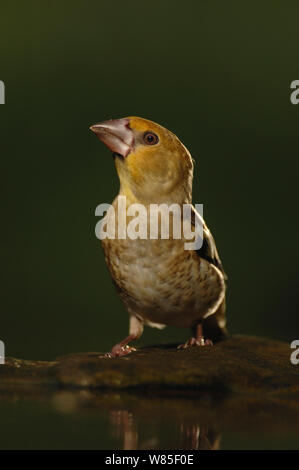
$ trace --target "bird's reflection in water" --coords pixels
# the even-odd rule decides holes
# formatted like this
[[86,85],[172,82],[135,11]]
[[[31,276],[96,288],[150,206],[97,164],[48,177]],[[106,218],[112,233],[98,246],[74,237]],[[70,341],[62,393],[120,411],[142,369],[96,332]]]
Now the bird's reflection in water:
[[111,439],[112,447],[125,450],[173,449],[178,450],[218,450],[220,443],[220,433],[210,426],[201,423],[197,402],[189,399],[158,397],[143,397],[136,395],[113,393],[98,394],[86,390],[78,392],[60,391],[53,396],[53,404],[56,409],[65,414],[76,414],[83,411],[88,414],[91,410],[93,417],[108,419],[108,434]]
[[180,448],[186,450],[218,450],[220,442],[220,434],[216,432],[207,426],[203,425],[192,424],[185,427],[183,424],[181,427],[181,431],[180,435],[181,443]]
[[[110,429],[111,437],[121,442],[123,450],[136,450],[142,449],[146,450],[155,449],[161,449],[165,448],[164,441],[155,436],[144,439],[140,439],[137,424],[132,413],[125,410],[110,411]],[[168,435],[166,440],[169,442],[169,449],[195,450],[218,450],[220,442],[220,435],[205,425],[191,424],[184,424],[182,423],[178,426],[174,426],[171,437]]]
[[118,410],[116,411],[110,411],[109,419],[111,428],[110,429],[110,433],[113,438],[119,441],[123,440],[123,450],[129,450],[138,449],[138,433],[136,424],[134,419],[133,414],[125,410]]

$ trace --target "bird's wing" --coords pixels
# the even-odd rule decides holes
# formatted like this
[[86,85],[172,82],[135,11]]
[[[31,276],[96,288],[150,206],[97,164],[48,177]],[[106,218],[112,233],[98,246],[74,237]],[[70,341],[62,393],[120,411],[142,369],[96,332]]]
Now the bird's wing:
[[197,212],[193,206],[191,208],[191,224],[195,227],[195,222],[202,224],[203,230],[203,242],[202,247],[198,250],[195,251],[200,257],[208,261],[216,266],[223,274],[224,279],[227,280],[227,276],[223,268],[216,246],[214,239],[210,231],[204,221],[201,215]]

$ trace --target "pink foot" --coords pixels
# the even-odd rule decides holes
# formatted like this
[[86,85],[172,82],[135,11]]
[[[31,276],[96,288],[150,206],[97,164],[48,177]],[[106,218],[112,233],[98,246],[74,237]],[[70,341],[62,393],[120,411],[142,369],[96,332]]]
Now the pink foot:
[[203,336],[201,336],[197,338],[193,337],[191,338],[183,344],[180,345],[176,348],[179,349],[188,349],[186,348],[197,346],[195,347],[209,346],[213,346],[213,342],[211,340],[207,339],[205,340]]
[[134,347],[128,345],[128,343],[137,339],[140,335],[139,336],[135,334],[130,334],[130,335],[125,338],[125,339],[113,346],[110,352],[105,354],[105,357],[110,358],[115,358],[124,356],[136,350]]
[[124,346],[120,344],[116,344],[111,350],[111,351],[105,354],[105,357],[109,358],[113,358],[122,357],[129,354],[134,351],[136,351],[136,348],[126,345]]

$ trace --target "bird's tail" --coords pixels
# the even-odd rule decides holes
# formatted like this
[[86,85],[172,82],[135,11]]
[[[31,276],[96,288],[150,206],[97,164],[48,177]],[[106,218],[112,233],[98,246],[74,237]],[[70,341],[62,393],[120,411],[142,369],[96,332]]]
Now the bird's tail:
[[205,338],[210,338],[214,343],[218,342],[226,338],[228,334],[226,327],[226,315],[225,317],[226,306],[225,297],[223,301],[215,313],[207,317],[203,322],[203,334]]

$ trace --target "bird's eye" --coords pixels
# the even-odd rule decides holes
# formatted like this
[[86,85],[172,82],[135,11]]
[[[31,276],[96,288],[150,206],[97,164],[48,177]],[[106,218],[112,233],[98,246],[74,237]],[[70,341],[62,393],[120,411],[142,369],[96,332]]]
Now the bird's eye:
[[150,132],[146,132],[143,137],[145,144],[150,145],[154,145],[158,143],[159,141],[159,140],[158,136],[154,133]]

